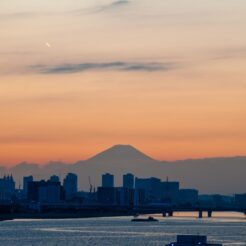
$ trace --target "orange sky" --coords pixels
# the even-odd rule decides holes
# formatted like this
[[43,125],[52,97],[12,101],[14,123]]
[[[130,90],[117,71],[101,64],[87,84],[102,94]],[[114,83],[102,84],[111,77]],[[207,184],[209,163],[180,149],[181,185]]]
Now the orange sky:
[[21,4],[16,0],[0,2],[0,110],[1,114],[0,127],[0,163],[10,165],[22,161],[45,163],[51,160],[60,160],[70,162],[86,158],[114,144],[131,144],[157,159],[168,160],[203,157],[246,155],[246,69],[246,35],[245,30],[246,18],[245,14],[246,2],[241,0],[209,1],[184,0],[181,4],[178,0],[166,1],[160,0],[150,1],[144,0],[120,1],[70,1],[62,0],[58,7],[46,0],[39,3],[26,0]]

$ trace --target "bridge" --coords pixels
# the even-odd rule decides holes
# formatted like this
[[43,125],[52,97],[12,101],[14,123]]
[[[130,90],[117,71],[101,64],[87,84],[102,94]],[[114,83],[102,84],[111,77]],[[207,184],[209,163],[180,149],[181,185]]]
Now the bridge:
[[199,218],[203,218],[204,214],[205,213],[206,213],[208,218],[212,217],[213,212],[236,212],[244,214],[246,217],[246,208],[230,207],[189,207],[191,208],[183,207],[179,207],[173,206],[175,207],[170,206],[166,207],[160,206],[140,206],[142,207],[134,208],[134,211],[138,214],[162,214],[164,218],[165,217],[172,217],[175,212],[197,212]]
[[11,205],[0,205],[0,220],[6,218],[75,218],[94,217],[117,216],[131,216],[136,215],[157,214],[161,214],[165,217],[172,217],[175,212],[197,212],[198,218],[202,218],[207,213],[207,217],[211,218],[214,212],[238,212],[244,214],[246,217],[246,208],[230,207],[208,207],[198,206],[190,207],[165,205],[155,205],[149,204],[138,206],[139,207],[129,206],[106,205],[98,204],[92,204],[88,205],[75,203],[73,204],[59,203],[57,204],[43,204],[37,209],[32,210],[28,209],[21,209],[19,206],[15,207]]
[[197,206],[193,206],[187,207],[183,206],[161,205],[155,205],[149,204],[138,206],[139,207],[129,206],[108,205],[98,204],[85,205],[79,204],[61,204],[60,206],[57,204],[43,204],[42,209],[43,211],[51,210],[49,211],[60,209],[60,211],[68,211],[66,210],[85,213],[88,212],[101,213],[99,214],[108,213],[114,213],[120,216],[129,215],[133,215],[140,214],[138,215],[155,214],[161,214],[165,217],[171,217],[176,212],[197,212],[199,218],[203,218],[204,215],[207,214],[207,217],[211,218],[214,212],[236,212],[244,214],[246,217],[246,208],[240,208],[235,206],[227,207],[222,207],[224,206],[219,207]]
[[[207,217],[211,218],[214,212],[236,212],[244,214],[246,217],[246,208],[230,207],[206,207],[198,206],[194,207],[174,206],[164,206],[142,205],[137,207],[131,206],[104,205],[100,204],[88,205],[78,205],[74,204],[74,206],[70,205],[67,209],[64,205],[60,207],[62,212],[68,209],[72,212],[73,211],[80,213],[87,213],[85,212],[92,213],[90,212],[102,214],[110,213],[115,214],[120,216],[135,215],[157,214],[161,214],[165,217],[172,217],[175,212],[197,212],[199,218],[203,218],[204,215],[207,214]],[[52,209],[52,206],[48,205],[43,207],[44,210],[48,210]],[[53,205],[54,207],[53,209],[57,209],[59,207],[57,205]]]

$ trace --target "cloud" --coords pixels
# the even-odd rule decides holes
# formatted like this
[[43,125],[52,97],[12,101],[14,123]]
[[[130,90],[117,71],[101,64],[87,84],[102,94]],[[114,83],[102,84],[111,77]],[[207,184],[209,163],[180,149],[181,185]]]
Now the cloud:
[[112,9],[118,8],[122,6],[124,6],[130,3],[130,1],[126,0],[116,0],[118,1],[114,1],[108,4],[99,5],[97,6],[86,9],[83,9],[72,11],[73,13],[86,14],[91,14],[98,13],[111,10]]
[[117,0],[119,1],[115,1],[108,5],[108,7],[110,7],[121,6],[129,3],[129,1],[125,0]]
[[212,60],[223,60],[234,59],[238,59],[245,58],[246,54],[246,46],[242,46],[240,47],[227,47],[223,49],[220,49],[222,48],[213,51],[211,57],[212,55]]
[[163,63],[151,62],[144,62],[146,63],[138,62],[130,62],[114,61],[116,62],[100,63],[89,63],[67,64],[63,64],[54,66],[38,65],[31,66],[30,69],[33,71],[44,74],[65,74],[83,72],[93,70],[111,70],[129,72],[139,71],[140,72],[146,72],[165,71],[170,70],[174,68],[174,64],[170,62]]
[[4,19],[12,19],[27,18],[32,17],[36,15],[36,13],[28,12],[11,12],[13,13],[0,14],[0,18],[1,20]]
[[8,21],[23,20],[32,18],[48,16],[53,16],[55,14],[59,14],[59,12],[53,13],[55,12],[44,12],[46,11],[40,12],[28,12],[22,11],[24,12],[16,12],[4,13],[0,13],[0,20],[3,21]]
[[10,105],[14,105],[19,104],[17,105],[26,104],[46,104],[57,103],[61,103],[66,102],[64,103],[73,102],[80,98],[80,92],[67,92],[65,93],[49,94],[39,95],[25,96],[9,98],[0,98],[0,104]]
[[29,12],[25,11],[15,12],[4,13],[0,13],[0,20],[7,20],[24,19],[31,18],[39,16],[45,16],[64,15],[77,14],[91,14],[103,12],[109,10],[120,7],[126,5],[130,3],[130,1],[126,0],[117,0],[107,4],[103,4],[88,8],[84,8],[70,11],[53,11]]
[[7,56],[11,55],[9,56],[18,55],[20,56],[27,55],[39,54],[39,53],[35,51],[36,52],[32,51],[26,51],[28,50],[24,51],[26,50],[20,51],[16,50],[8,51],[1,51],[0,49],[0,55],[3,56]]

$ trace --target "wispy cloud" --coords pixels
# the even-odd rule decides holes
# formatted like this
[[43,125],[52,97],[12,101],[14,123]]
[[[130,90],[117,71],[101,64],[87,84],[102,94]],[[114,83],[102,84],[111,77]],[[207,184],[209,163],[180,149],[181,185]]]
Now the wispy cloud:
[[212,60],[221,60],[236,59],[245,58],[246,56],[246,46],[243,46],[239,47],[227,47],[223,49],[219,48],[218,49],[213,51],[211,57],[212,55]]
[[42,11],[38,12],[34,11],[28,11],[30,12],[25,11],[21,12],[21,11],[19,12],[1,13],[0,14],[0,20],[3,21],[21,20],[23,19],[23,20],[32,18],[48,16],[53,16],[55,14],[62,14],[58,12],[50,12]]
[[174,64],[170,62],[163,63],[151,62],[144,62],[146,63],[138,62],[130,62],[114,61],[116,62],[96,63],[89,63],[67,64],[62,64],[53,66],[41,65],[35,65],[30,67],[30,70],[36,72],[44,74],[63,74],[83,72],[93,70],[111,70],[129,72],[137,71],[142,72],[143,72],[166,71],[174,68]]
[[126,0],[119,0],[106,4],[99,5],[89,8],[85,9],[81,9],[72,11],[72,13],[85,14],[91,14],[98,13],[106,11],[109,11],[126,5],[130,3],[130,1]]
[[17,56],[15,55],[20,56],[31,55],[36,54],[40,54],[37,52],[24,50],[22,51],[15,50],[9,51],[1,51],[0,49],[0,55],[3,56]]
[[117,0],[119,1],[115,1],[107,5],[101,7],[101,10],[106,10],[111,9],[117,7],[123,6],[130,3],[130,1],[126,0]]
[[1,20],[6,19],[12,19],[27,18],[32,17],[36,15],[36,13],[32,12],[14,12],[10,13],[4,13],[0,14],[0,18]]
[[88,8],[83,8],[75,10],[65,11],[44,11],[38,12],[26,11],[14,12],[4,13],[0,13],[0,20],[9,20],[22,19],[31,18],[39,16],[45,16],[64,15],[77,14],[92,14],[106,11],[121,7],[126,5],[130,3],[130,1],[126,0],[116,0],[106,4],[101,4]]

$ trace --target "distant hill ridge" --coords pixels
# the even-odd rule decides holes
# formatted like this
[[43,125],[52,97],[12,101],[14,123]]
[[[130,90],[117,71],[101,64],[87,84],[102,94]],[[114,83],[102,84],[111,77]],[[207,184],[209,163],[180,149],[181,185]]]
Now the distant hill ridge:
[[172,180],[179,180],[182,187],[197,188],[203,193],[221,193],[226,194],[246,192],[246,183],[245,179],[246,167],[246,157],[243,156],[196,159],[182,160],[172,162],[158,161],[152,158],[130,145],[115,145],[86,160],[82,160],[72,164],[67,164],[59,162],[51,162],[43,167],[37,164],[27,163],[21,163],[9,169],[0,166],[0,174],[12,173],[18,186],[22,182],[22,177],[28,175],[32,175],[37,179],[42,179],[47,178],[52,175],[57,173],[62,179],[67,172],[74,172],[78,174],[79,178],[79,187],[85,190],[89,190],[88,176],[90,176],[95,187],[99,185],[101,180],[101,174],[107,172],[114,173],[117,185],[121,185],[121,176],[127,172],[131,172],[137,176],[142,177],[148,177],[152,176],[164,179],[168,176]]

